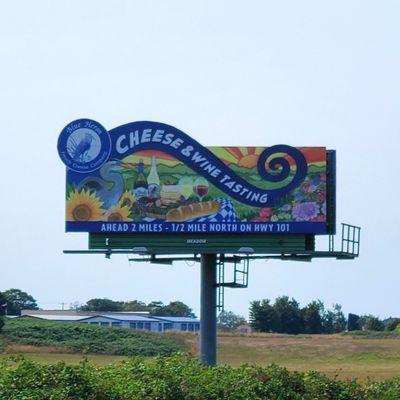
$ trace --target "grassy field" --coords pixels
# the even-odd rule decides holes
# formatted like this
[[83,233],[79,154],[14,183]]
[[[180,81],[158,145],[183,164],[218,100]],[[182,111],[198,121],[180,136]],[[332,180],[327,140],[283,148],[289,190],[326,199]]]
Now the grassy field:
[[[384,338],[363,336],[335,335],[303,335],[295,336],[264,334],[242,335],[221,334],[218,338],[218,363],[238,366],[245,363],[263,366],[274,363],[287,367],[290,371],[302,371],[315,370],[323,373],[330,377],[336,376],[340,379],[355,378],[362,380],[370,379],[379,380],[400,376],[400,337],[388,337]],[[6,347],[6,353],[0,355],[0,359],[10,355],[21,354],[30,359],[44,363],[54,363],[60,360],[70,363],[77,363],[86,357],[95,364],[100,365],[120,362],[128,357],[111,355],[65,353],[62,348],[52,347],[38,347],[23,345],[13,345]],[[198,335],[184,334],[185,339],[194,355],[198,350]]]
[[47,353],[39,348],[26,350],[26,349],[18,349],[14,352],[9,351],[8,353],[0,354],[0,360],[5,359],[11,356],[21,355],[30,360],[33,361],[45,364],[54,364],[60,361],[62,361],[68,364],[77,364],[86,359],[95,365],[101,366],[104,365],[119,363],[129,358],[125,356],[90,354],[85,355],[73,353],[54,352],[53,348],[51,352]]
[[357,378],[363,380],[370,378],[376,380],[380,380],[400,375],[400,338],[376,338],[335,335],[284,336],[274,335],[257,335],[250,337],[242,336],[224,335],[219,337],[219,350],[218,361],[232,366],[237,366],[244,363],[254,363],[260,365],[274,363],[284,366],[293,371],[306,371],[311,369],[321,372],[331,377],[336,376],[341,379],[348,378]]

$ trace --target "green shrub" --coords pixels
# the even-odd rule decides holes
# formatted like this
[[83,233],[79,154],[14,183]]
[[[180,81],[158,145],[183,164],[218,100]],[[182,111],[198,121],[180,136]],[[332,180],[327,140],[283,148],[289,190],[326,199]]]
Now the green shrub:
[[160,357],[150,361],[136,358],[121,364],[97,367],[85,361],[78,365],[68,366],[63,363],[52,365],[43,365],[18,358],[0,363],[0,399],[15,400],[42,400],[46,399],[69,400],[134,400],[138,399],[193,400],[212,400],[217,399],[246,400],[250,399],[277,400],[394,400],[400,399],[400,378],[379,382],[369,381],[363,385],[355,381],[343,381],[328,378],[317,372],[300,373],[290,372],[284,368],[273,365],[266,367],[245,366],[234,368],[226,366],[208,367],[201,365],[193,358],[176,355],[172,357]]
[[383,321],[381,320],[377,317],[370,315],[366,315],[361,317],[361,322],[362,328],[363,330],[378,331],[383,331],[385,327]]
[[392,318],[386,323],[385,327],[385,330],[388,331],[392,331],[396,330],[396,329],[400,323],[400,319],[398,318]]
[[3,317],[0,316],[0,333],[4,325],[4,321]]
[[3,336],[7,341],[19,344],[25,344],[37,346],[48,346],[63,347],[75,352],[126,355],[154,356],[159,355],[170,355],[179,351],[186,351],[186,346],[183,337],[178,335],[158,333],[146,331],[136,331],[126,328],[105,327],[89,325],[81,323],[70,323],[52,322],[29,318],[19,318],[7,321],[3,329]]

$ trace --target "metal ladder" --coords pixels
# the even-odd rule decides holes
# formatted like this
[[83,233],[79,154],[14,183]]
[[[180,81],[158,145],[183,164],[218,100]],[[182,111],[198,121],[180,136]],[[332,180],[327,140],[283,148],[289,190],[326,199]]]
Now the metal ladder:
[[[216,308],[221,311],[225,310],[224,309],[224,305],[225,287],[234,288],[247,288],[248,286],[249,267],[250,261],[249,257],[239,257],[235,256],[231,258],[230,257],[228,262],[222,254],[218,259],[217,264],[217,301]],[[225,263],[233,263],[233,281],[225,281]]]
[[[360,238],[361,228],[357,226],[344,223],[342,223],[341,242],[341,250],[342,256],[346,256],[350,255],[355,257],[359,257],[360,243]],[[329,252],[335,252],[334,234],[329,234]],[[340,256],[336,258],[341,258]]]
[[342,223],[342,236],[341,251],[344,253],[349,253],[353,255],[358,256],[360,247],[360,234],[361,228],[357,226]]

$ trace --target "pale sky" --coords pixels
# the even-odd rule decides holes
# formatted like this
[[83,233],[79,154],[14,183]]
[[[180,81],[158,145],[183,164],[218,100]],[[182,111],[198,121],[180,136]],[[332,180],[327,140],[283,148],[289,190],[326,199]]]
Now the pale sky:
[[[314,299],[321,299],[328,306],[339,302],[347,312],[376,314],[382,317],[400,315],[398,243],[400,236],[398,166],[400,90],[400,2],[396,1],[197,1],[136,1],[132,0],[96,1],[4,1],[0,3],[0,72],[1,170],[0,291],[13,287],[30,292],[42,308],[59,308],[61,303],[84,302],[93,297],[106,297],[117,300],[182,300],[199,312],[199,265],[176,264],[172,267],[129,263],[126,256],[115,256],[108,260],[101,256],[83,255],[63,255],[63,249],[87,249],[87,234],[64,233],[65,168],[58,156],[56,146],[59,133],[66,124],[77,118],[93,118],[108,129],[136,120],[152,120],[174,125],[205,145],[227,145],[268,146],[281,143],[297,146],[324,146],[337,150],[337,220],[362,226],[361,257],[354,261],[316,260],[311,263],[252,262],[248,289],[226,290],[226,308],[247,317],[249,301],[286,294],[305,304]],[[320,250],[325,249],[326,242],[320,239]]]

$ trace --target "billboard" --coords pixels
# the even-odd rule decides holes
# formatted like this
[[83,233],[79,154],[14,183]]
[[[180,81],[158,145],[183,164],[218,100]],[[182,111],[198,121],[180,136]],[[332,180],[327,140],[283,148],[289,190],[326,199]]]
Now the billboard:
[[82,118],[67,125],[59,136],[58,149],[61,158],[67,167],[66,192],[66,231],[102,233],[142,233],[175,234],[182,233],[277,234],[282,233],[323,234],[328,232],[327,204],[329,175],[333,171],[327,171],[327,150],[323,147],[294,147],[286,145],[277,145],[266,147],[233,147],[229,146],[205,147],[183,132],[173,127],[162,123],[146,121],[128,123],[108,131],[97,122]]

